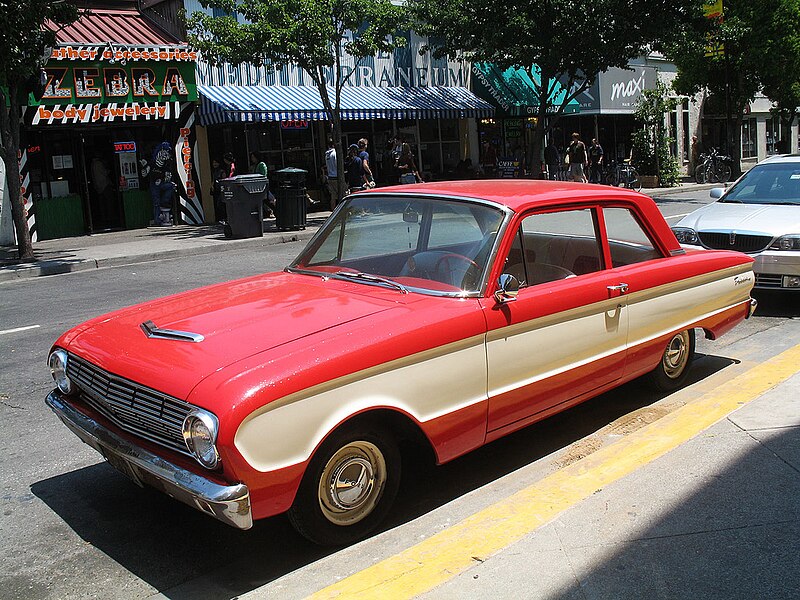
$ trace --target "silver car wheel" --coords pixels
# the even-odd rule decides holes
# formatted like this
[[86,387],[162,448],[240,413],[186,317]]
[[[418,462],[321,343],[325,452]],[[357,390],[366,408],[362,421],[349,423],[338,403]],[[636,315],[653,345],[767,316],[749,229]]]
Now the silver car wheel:
[[374,444],[364,441],[352,441],[334,453],[325,466],[319,481],[318,497],[323,516],[333,524],[344,526],[351,525],[360,521],[369,515],[376,507],[383,493],[387,477],[386,461],[380,449]]
[[664,374],[671,379],[677,379],[684,371],[689,361],[690,351],[690,343],[688,331],[682,331],[674,336],[667,345],[662,360]]

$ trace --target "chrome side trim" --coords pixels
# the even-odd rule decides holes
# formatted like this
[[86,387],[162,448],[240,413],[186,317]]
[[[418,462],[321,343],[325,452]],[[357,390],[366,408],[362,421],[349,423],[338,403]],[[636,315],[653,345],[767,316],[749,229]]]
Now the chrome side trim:
[[188,341],[198,343],[204,341],[204,336],[196,333],[167,329],[163,329],[156,326],[152,321],[149,320],[140,324],[140,327],[148,338],[167,339],[181,341]]
[[253,523],[248,488],[244,483],[227,486],[218,484],[172,463],[124,439],[74,408],[54,389],[46,398],[46,403],[69,429],[84,442],[99,452],[116,466],[121,463],[129,467],[132,472],[127,474],[137,483],[145,483],[194,508],[238,529],[250,529]]

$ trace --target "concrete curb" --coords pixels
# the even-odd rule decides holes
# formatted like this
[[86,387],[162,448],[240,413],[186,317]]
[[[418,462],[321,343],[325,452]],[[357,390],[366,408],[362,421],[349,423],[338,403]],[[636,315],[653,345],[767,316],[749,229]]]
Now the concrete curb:
[[96,269],[109,268],[177,258],[237,250],[246,247],[265,247],[285,243],[308,240],[317,232],[317,226],[309,229],[292,232],[267,233],[262,237],[231,240],[195,245],[185,248],[103,258],[61,259],[46,260],[33,263],[0,267],[0,283],[37,277],[71,273]]

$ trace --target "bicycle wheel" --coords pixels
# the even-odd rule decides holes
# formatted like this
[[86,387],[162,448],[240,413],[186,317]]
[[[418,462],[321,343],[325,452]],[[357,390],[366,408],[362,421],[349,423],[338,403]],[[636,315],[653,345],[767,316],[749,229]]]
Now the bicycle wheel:
[[730,165],[724,163],[719,166],[719,168],[717,171],[717,178],[720,183],[726,183],[730,180],[732,172]]
[[642,182],[638,175],[638,173],[634,167],[630,167],[627,176],[627,187],[636,191],[641,191],[642,187]]
[[708,169],[706,164],[701,164],[696,167],[695,172],[695,179],[698,184],[702,184],[706,183],[707,179],[707,171]]

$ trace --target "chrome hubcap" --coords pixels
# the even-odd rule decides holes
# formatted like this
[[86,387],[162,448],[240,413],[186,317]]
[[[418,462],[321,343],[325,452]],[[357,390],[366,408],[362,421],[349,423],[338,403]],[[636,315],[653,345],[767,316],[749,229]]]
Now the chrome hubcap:
[[377,504],[382,494],[386,479],[386,466],[384,457],[379,448],[373,444],[363,441],[355,441],[341,448],[333,455],[324,468],[319,487],[319,502],[324,516],[333,523],[339,525],[351,525],[361,520],[370,514]]
[[685,368],[688,361],[689,353],[689,333],[685,331],[674,336],[667,345],[662,362],[665,374],[672,379],[679,377]]

